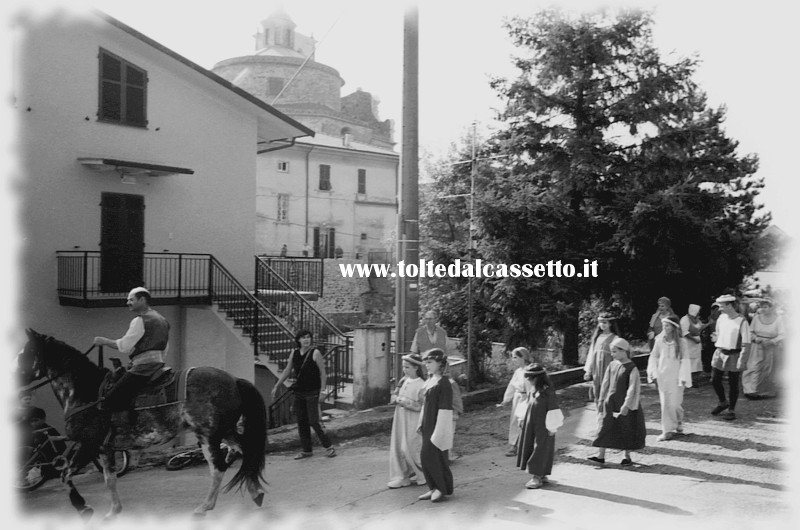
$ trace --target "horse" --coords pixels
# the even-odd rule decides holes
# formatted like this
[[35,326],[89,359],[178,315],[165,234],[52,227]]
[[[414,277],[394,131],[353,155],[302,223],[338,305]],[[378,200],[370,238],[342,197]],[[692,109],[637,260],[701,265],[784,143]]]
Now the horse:
[[79,447],[62,473],[62,481],[68,487],[71,504],[86,521],[95,513],[74,486],[71,478],[100,452],[105,483],[111,497],[111,506],[104,518],[112,519],[123,510],[117,488],[114,451],[124,449],[140,449],[169,442],[183,432],[192,432],[197,437],[210,470],[211,484],[205,499],[193,512],[193,517],[202,517],[215,506],[228,463],[220,447],[222,440],[243,456],[240,468],[225,486],[224,491],[245,487],[257,506],[261,507],[264,497],[265,448],[267,433],[266,408],[263,398],[252,383],[212,367],[192,368],[185,377],[185,398],[168,404],[112,414],[97,408],[101,387],[109,370],[95,365],[82,352],[54,338],[27,328],[28,341],[17,357],[16,372],[23,386],[46,377],[65,410],[65,435]]

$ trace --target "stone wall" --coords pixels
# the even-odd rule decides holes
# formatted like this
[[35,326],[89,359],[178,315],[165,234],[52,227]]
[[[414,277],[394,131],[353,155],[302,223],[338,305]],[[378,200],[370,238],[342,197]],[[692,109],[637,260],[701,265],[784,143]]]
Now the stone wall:
[[325,259],[323,263],[324,276],[323,295],[319,300],[312,302],[313,306],[341,328],[350,328],[359,324],[393,321],[394,301],[394,283],[388,278],[346,278],[341,275],[339,264],[348,263],[366,263],[366,261]]

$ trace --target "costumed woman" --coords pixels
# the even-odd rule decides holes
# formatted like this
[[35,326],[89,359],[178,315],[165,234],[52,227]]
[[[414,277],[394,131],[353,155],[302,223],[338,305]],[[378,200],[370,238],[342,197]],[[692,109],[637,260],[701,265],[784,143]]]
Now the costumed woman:
[[701,307],[695,303],[688,306],[688,312],[680,320],[680,328],[681,346],[690,360],[690,366],[693,386],[699,386],[699,376],[703,372],[702,355],[702,343],[701,334],[707,325],[700,320],[699,313]]
[[602,312],[598,317],[598,324],[594,331],[590,341],[590,345],[584,368],[585,373],[584,380],[594,382],[590,389],[591,399],[598,405],[599,394],[605,372],[607,367],[612,359],[610,347],[611,342],[620,335],[614,315],[608,312]]
[[422,436],[421,463],[424,476],[430,490],[419,496],[419,500],[441,501],[444,496],[453,494],[453,478],[449,465],[449,451],[453,443],[453,397],[451,384],[444,372],[447,365],[447,357],[441,349],[435,348],[426,352],[423,359],[429,376],[424,385],[425,392],[422,412],[420,416],[419,430]]
[[751,350],[747,363],[747,367],[742,377],[742,384],[745,397],[752,400],[770,398],[777,396],[776,379],[781,370],[776,369],[776,364],[780,361],[781,349],[785,334],[785,329],[782,317],[776,313],[772,300],[767,298],[760,301],[760,311],[754,316],[750,325],[751,337]]
[[411,475],[414,475],[418,485],[424,485],[424,476],[421,468],[420,457],[422,438],[417,429],[424,393],[423,361],[419,354],[414,353],[402,356],[402,367],[404,375],[398,384],[393,400],[396,406],[392,427],[389,455],[389,470],[390,480],[388,484],[388,488],[399,488],[412,485]]
[[662,332],[656,337],[648,360],[647,373],[648,383],[657,382],[661,408],[661,416],[662,434],[658,436],[657,441],[666,441],[672,439],[675,433],[683,433],[683,425],[684,411],[682,406],[684,394],[684,388],[692,387],[691,362],[688,351],[683,347],[679,334],[681,326],[677,318],[672,316],[662,319]]

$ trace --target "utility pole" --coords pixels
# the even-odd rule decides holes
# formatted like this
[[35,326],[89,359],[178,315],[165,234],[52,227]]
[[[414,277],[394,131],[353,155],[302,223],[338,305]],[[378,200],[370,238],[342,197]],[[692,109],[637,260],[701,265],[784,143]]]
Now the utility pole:
[[[418,176],[418,32],[419,22],[418,7],[412,3],[406,9],[404,19],[402,139],[401,148],[400,209],[398,218],[397,235],[397,256],[406,263],[418,264],[419,248],[418,203],[419,199]],[[396,277],[396,350],[398,352],[409,352],[418,323],[419,300],[418,279],[401,277],[398,273]]]

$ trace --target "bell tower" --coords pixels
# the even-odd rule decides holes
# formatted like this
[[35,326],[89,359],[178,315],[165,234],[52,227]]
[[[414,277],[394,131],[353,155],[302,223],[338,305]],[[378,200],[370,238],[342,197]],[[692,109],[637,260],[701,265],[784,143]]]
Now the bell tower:
[[255,36],[256,41],[255,46],[257,52],[269,47],[282,47],[295,51],[295,31],[296,25],[281,6],[271,14],[266,19],[261,21],[257,34]]

